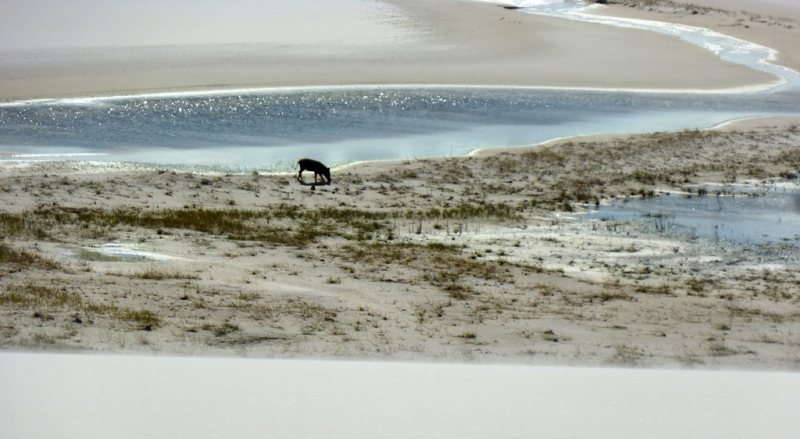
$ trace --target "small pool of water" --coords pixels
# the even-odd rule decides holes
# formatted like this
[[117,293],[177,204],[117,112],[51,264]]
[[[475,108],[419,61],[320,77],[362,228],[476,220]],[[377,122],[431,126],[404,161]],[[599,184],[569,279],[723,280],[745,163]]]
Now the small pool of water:
[[140,260],[165,261],[175,259],[171,256],[137,249],[134,245],[130,244],[114,243],[109,243],[81,249],[78,256],[87,260],[114,261],[136,261]]
[[655,231],[682,234],[719,241],[725,241],[745,244],[800,243],[800,185],[789,185],[753,188],[724,186],[717,187],[707,186],[699,189],[703,196],[695,194],[667,194],[649,199],[619,199],[611,205],[594,208],[584,219],[589,220],[626,221],[635,220],[649,222]]

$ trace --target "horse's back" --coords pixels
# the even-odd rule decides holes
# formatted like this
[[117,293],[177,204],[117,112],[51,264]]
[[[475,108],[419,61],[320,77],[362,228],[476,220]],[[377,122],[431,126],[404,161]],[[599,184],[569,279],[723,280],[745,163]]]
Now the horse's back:
[[327,167],[320,162],[316,160],[307,158],[303,158],[298,161],[299,166],[304,169],[311,170],[320,169],[324,169]]

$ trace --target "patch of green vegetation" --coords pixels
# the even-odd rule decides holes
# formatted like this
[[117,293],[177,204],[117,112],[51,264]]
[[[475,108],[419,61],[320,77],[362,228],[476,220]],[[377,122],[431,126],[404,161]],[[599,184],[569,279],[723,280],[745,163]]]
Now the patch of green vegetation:
[[261,294],[254,292],[239,292],[237,296],[238,300],[248,301],[252,301],[257,300],[261,298]]
[[738,347],[734,348],[727,345],[723,342],[717,341],[711,341],[708,346],[708,352],[710,356],[715,357],[731,356],[735,355],[750,354],[755,354],[755,352],[751,350],[747,349],[743,347]]
[[[457,282],[452,282],[448,283],[442,284],[440,288],[447,293],[450,298],[457,300],[466,300],[472,297],[475,291],[472,287],[463,283]],[[430,283],[436,284],[435,281]]]
[[480,202],[478,203],[462,203],[454,207],[446,208],[432,208],[424,211],[410,210],[406,212],[404,216],[408,219],[448,219],[457,220],[480,219],[509,220],[515,220],[521,217],[515,208],[505,203],[496,203]]
[[696,278],[693,277],[685,281],[686,288],[693,293],[701,293],[705,292],[707,288],[715,285],[715,281],[710,279]]
[[138,329],[150,330],[161,324],[161,320],[154,312],[147,310],[133,310],[112,305],[99,304],[86,299],[78,293],[71,291],[67,288],[31,283],[9,286],[4,292],[0,293],[0,306],[11,309],[23,309],[32,311],[36,315],[42,316],[51,313],[82,313],[87,315],[104,316],[115,318],[120,321],[134,323]]
[[55,269],[61,267],[56,261],[46,258],[34,252],[28,250],[15,248],[5,243],[0,242],[0,264],[13,264],[20,268],[32,268]]
[[607,361],[611,364],[622,365],[636,365],[644,356],[644,352],[638,347],[622,343],[614,346],[614,351]]
[[[278,205],[259,210],[235,208],[215,209],[176,208],[152,210],[133,207],[119,207],[113,209],[53,206],[42,207],[18,214],[0,214],[0,228],[9,236],[35,236],[42,239],[53,239],[47,230],[72,227],[95,238],[110,236],[115,229],[126,226],[150,229],[161,235],[174,235],[178,229],[225,236],[233,240],[260,242],[267,245],[303,247],[327,237],[341,237],[348,240],[365,241],[380,236],[393,236],[393,227],[389,220],[397,218],[460,220],[477,219],[509,220],[520,218],[516,208],[503,203],[463,203],[451,208],[389,212],[374,212],[366,210],[333,208],[307,209],[289,205]],[[9,253],[7,247],[0,250]]]
[[655,295],[663,295],[670,296],[674,295],[671,288],[668,284],[661,284],[656,286],[646,285],[638,285],[635,289],[636,293],[641,293]]
[[514,283],[513,271],[539,273],[544,270],[538,266],[512,263],[502,259],[478,259],[463,251],[463,247],[437,243],[424,244],[371,242],[343,246],[330,256],[340,258],[349,263],[365,266],[386,266],[395,265],[416,271],[424,282],[440,289],[454,299],[465,300],[477,293],[472,286],[475,279],[503,284]]
[[84,310],[87,304],[83,300],[81,296],[75,293],[69,291],[65,288],[58,288],[31,283],[19,285],[13,285],[9,287],[2,293],[0,293],[0,306],[34,310],[38,308],[53,310],[66,310],[77,311]]
[[745,321],[762,320],[777,323],[782,323],[788,320],[796,320],[800,317],[800,313],[784,314],[763,310],[759,308],[751,308],[735,305],[726,306],[731,317],[739,318]]
[[124,322],[128,322],[134,324],[139,329],[149,331],[153,329],[161,324],[161,320],[155,312],[144,309],[136,310],[123,309],[115,311],[114,315],[116,318]]
[[132,273],[133,277],[142,279],[153,280],[182,279],[180,280],[195,280],[199,278],[197,275],[188,273],[182,273],[175,270],[170,270],[163,268],[158,268],[154,266],[150,266],[143,270]]
[[217,337],[222,337],[230,334],[234,332],[240,331],[240,326],[235,323],[225,322],[221,324],[204,323],[199,329],[210,332]]
[[29,236],[38,239],[47,239],[49,236],[49,231],[52,226],[52,221],[48,222],[39,221],[36,217],[24,214],[13,214],[5,213],[0,213],[0,233],[6,236],[13,237],[18,237]]
[[603,303],[615,300],[630,301],[635,300],[629,294],[620,292],[612,292],[604,291],[604,292],[593,294],[588,296],[587,298],[592,301],[596,300]]

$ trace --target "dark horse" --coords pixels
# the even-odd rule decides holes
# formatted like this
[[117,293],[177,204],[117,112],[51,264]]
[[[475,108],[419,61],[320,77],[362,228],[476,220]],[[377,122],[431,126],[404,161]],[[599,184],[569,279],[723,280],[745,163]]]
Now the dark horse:
[[316,184],[318,180],[318,176],[322,177],[324,183],[331,185],[330,169],[320,162],[312,159],[304,158],[298,161],[300,169],[297,175],[297,180],[302,182],[302,172],[306,170],[314,172],[314,183]]

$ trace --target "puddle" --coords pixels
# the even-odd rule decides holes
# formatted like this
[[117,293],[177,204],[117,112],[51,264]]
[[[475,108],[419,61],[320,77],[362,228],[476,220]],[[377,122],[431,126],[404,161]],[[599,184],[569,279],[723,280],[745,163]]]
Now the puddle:
[[[800,244],[800,188],[794,185],[762,187],[704,186],[699,188],[694,195],[680,194],[663,195],[649,199],[619,199],[609,206],[594,208],[583,218],[587,220],[626,221],[635,220],[649,222],[654,231],[681,234],[709,239],[719,242],[731,242],[745,244],[763,244],[786,243]],[[697,196],[698,191],[704,195]]]
[[122,261],[141,260],[164,261],[175,259],[174,257],[153,252],[139,250],[130,244],[109,243],[90,247],[82,248],[77,252],[77,256],[82,259],[92,261]]

